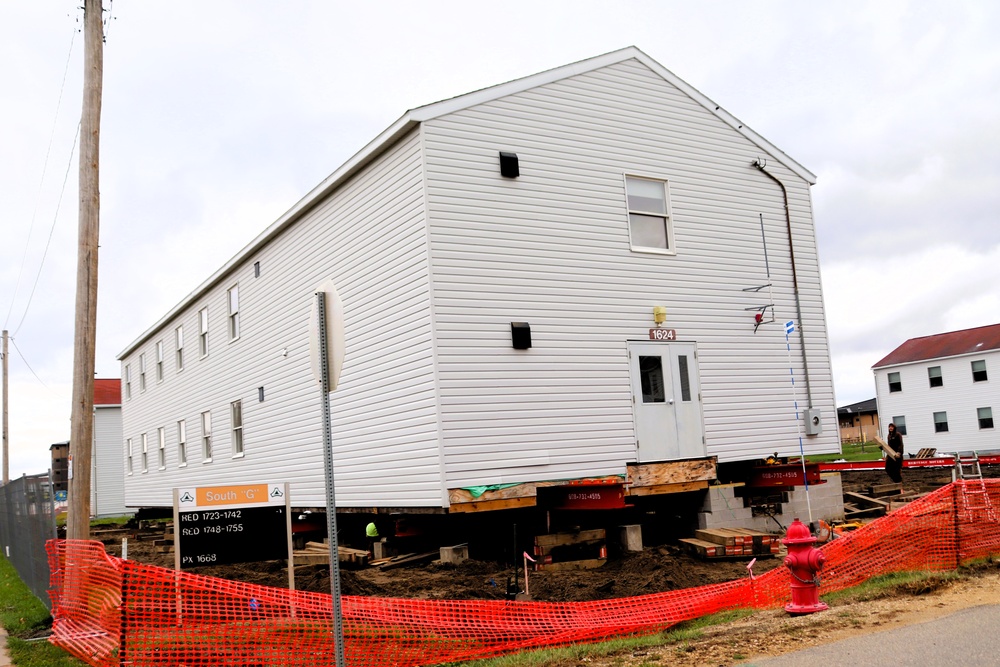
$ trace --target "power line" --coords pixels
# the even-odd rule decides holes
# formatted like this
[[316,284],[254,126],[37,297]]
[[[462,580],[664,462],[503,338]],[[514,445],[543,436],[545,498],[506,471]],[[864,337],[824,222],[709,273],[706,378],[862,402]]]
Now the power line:
[[[72,55],[75,38],[78,31],[75,26],[72,32],[70,45],[68,51],[53,121],[38,188],[22,259],[10,304],[3,328],[7,328],[23,274],[42,191],[47,172],[49,160],[56,130],[58,118]],[[77,139],[74,137],[74,152]],[[72,162],[73,151],[69,160]],[[79,133],[79,124],[76,132]],[[65,178],[63,188],[65,190]]]
[[16,344],[14,337],[9,337],[8,339],[18,353],[19,356],[25,364],[27,368],[31,371],[32,375],[37,379],[42,386],[48,389],[47,385],[45,384],[33,370]]
[[16,335],[25,319],[29,309],[42,272],[47,254],[58,217],[66,186],[71,169],[76,149],[80,131],[80,123],[78,122],[77,130],[64,178],[49,234],[46,243],[29,297],[20,321],[13,334]]

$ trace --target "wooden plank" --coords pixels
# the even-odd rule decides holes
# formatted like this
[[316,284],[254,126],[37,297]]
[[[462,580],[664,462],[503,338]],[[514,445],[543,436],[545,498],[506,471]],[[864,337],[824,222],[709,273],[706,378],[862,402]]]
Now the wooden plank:
[[711,481],[716,479],[717,463],[717,457],[707,457],[703,458],[687,459],[646,464],[634,463],[626,464],[626,485],[634,487],[647,487],[696,481]]
[[896,452],[882,439],[877,435],[873,436],[874,441],[878,444],[887,455],[895,459],[898,459],[902,456],[897,452]]
[[664,484],[652,486],[630,487],[626,487],[626,496],[640,496],[663,495],[700,490],[708,488],[710,482],[706,481],[701,480],[697,481],[682,482],[670,484]]
[[579,544],[596,541],[603,541],[607,538],[605,529],[596,529],[594,530],[586,530],[573,533],[562,533],[539,535],[535,537],[534,542],[536,547],[550,548],[557,546]]
[[935,456],[937,449],[935,448],[921,448],[917,453],[915,458],[920,459],[931,458]]
[[900,484],[894,483],[890,484],[873,485],[868,487],[869,495],[874,498],[889,495],[898,495],[900,492]]
[[725,554],[725,546],[695,538],[681,538],[678,541],[686,546],[688,550],[693,552],[700,556],[711,558]]
[[[705,541],[726,546],[736,546],[735,536],[730,533],[716,529],[699,529],[695,531],[695,538]],[[742,545],[742,540],[740,544]]]
[[884,509],[888,509],[889,503],[857,493],[851,492],[846,492],[843,494],[845,501],[850,501],[863,508],[878,507]]
[[422,563],[437,559],[440,556],[439,551],[433,551],[420,554],[409,554],[384,564],[379,567],[380,570],[387,570],[406,565]]
[[572,561],[568,561],[544,564],[536,564],[535,570],[558,571],[565,571],[587,569],[594,569],[603,566],[606,562],[606,558],[592,559]]
[[514,498],[502,500],[492,500],[460,503],[452,504],[449,509],[449,512],[456,513],[468,513],[530,507],[536,506],[537,500],[533,495],[532,497]]

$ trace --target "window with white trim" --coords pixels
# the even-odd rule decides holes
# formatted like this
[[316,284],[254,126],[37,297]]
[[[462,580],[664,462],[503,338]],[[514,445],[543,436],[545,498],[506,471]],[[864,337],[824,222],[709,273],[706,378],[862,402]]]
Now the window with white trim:
[[147,433],[141,433],[141,472],[145,474],[148,470],[148,442]]
[[931,388],[943,386],[943,380],[942,371],[940,366],[928,367],[928,373],[929,385]]
[[630,241],[632,250],[659,252],[673,252],[673,233],[670,214],[668,185],[666,181],[625,175]]
[[240,334],[239,307],[239,286],[237,284],[228,290],[227,295],[229,314],[229,328],[230,340],[234,340],[239,338]]
[[238,457],[244,455],[243,429],[242,406],[241,400],[238,400],[231,403],[232,434],[233,456]]
[[988,380],[986,364],[985,360],[977,360],[971,362],[972,372],[974,382],[983,382]]
[[159,340],[156,344],[156,376],[157,382],[161,382],[163,379],[163,342]]
[[889,391],[890,393],[901,392],[902,388],[900,374],[899,372],[890,372],[887,376]]
[[206,307],[199,311],[199,342],[200,354],[203,358],[208,355],[208,308]]
[[160,470],[165,469],[166,465],[165,431],[164,427],[159,427],[157,435],[158,437],[158,466]]
[[201,412],[203,462],[211,462],[212,458],[212,428],[211,411]]
[[176,369],[178,372],[184,370],[184,339],[183,326],[178,326],[175,331],[176,361]]
[[905,416],[892,416],[892,423],[894,424],[899,435],[903,436],[907,435],[906,426]]
[[178,445],[178,466],[183,467],[187,465],[186,438],[186,420],[179,420],[177,423]]
[[936,433],[947,432],[949,431],[947,413],[943,411],[941,412],[934,412],[933,414],[934,428]]
[[977,408],[977,417],[980,429],[993,429],[994,425],[991,407]]
[[130,365],[125,365],[124,371],[125,381],[125,395],[126,399],[131,399],[131,378]]
[[134,467],[133,458],[133,441],[131,437],[126,440],[127,450],[127,474],[132,476]]
[[146,388],[146,371],[145,354],[141,353],[139,359],[139,386],[140,392],[144,392]]

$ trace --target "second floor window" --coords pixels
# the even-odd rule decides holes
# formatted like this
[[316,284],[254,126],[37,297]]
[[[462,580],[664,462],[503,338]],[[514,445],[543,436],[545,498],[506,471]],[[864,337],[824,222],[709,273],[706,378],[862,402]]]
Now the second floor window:
[[239,307],[239,290],[237,284],[228,290],[229,326],[230,339],[233,340],[239,338],[240,332]]
[[983,382],[988,380],[986,364],[985,360],[977,360],[971,362],[972,372],[974,382]]
[[940,366],[928,367],[929,387],[939,387],[943,386],[943,378],[941,368]]
[[126,365],[124,369],[125,385],[125,398],[130,400],[131,396],[131,378],[130,365]]
[[887,378],[890,393],[900,392],[902,389],[900,374],[899,372],[892,372],[888,374]]
[[200,355],[203,357],[208,355],[208,309],[204,307],[199,313],[199,339]]
[[156,345],[156,378],[158,382],[163,380],[163,341],[158,341]]
[[626,191],[631,247],[635,250],[660,251],[673,251],[673,236],[668,204],[667,187],[666,181],[626,176]]
[[139,363],[139,384],[140,392],[145,391],[146,387],[146,372],[145,353],[140,354]]
[[178,326],[175,331],[176,357],[176,363],[177,371],[183,370],[184,366],[184,337],[183,326]]

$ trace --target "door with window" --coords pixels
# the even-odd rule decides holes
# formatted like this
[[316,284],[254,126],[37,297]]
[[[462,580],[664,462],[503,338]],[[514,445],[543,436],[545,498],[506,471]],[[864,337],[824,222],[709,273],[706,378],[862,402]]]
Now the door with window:
[[676,342],[631,342],[629,346],[630,368],[637,446],[637,461],[648,462],[701,457],[706,456],[700,392],[700,384],[694,343]]

